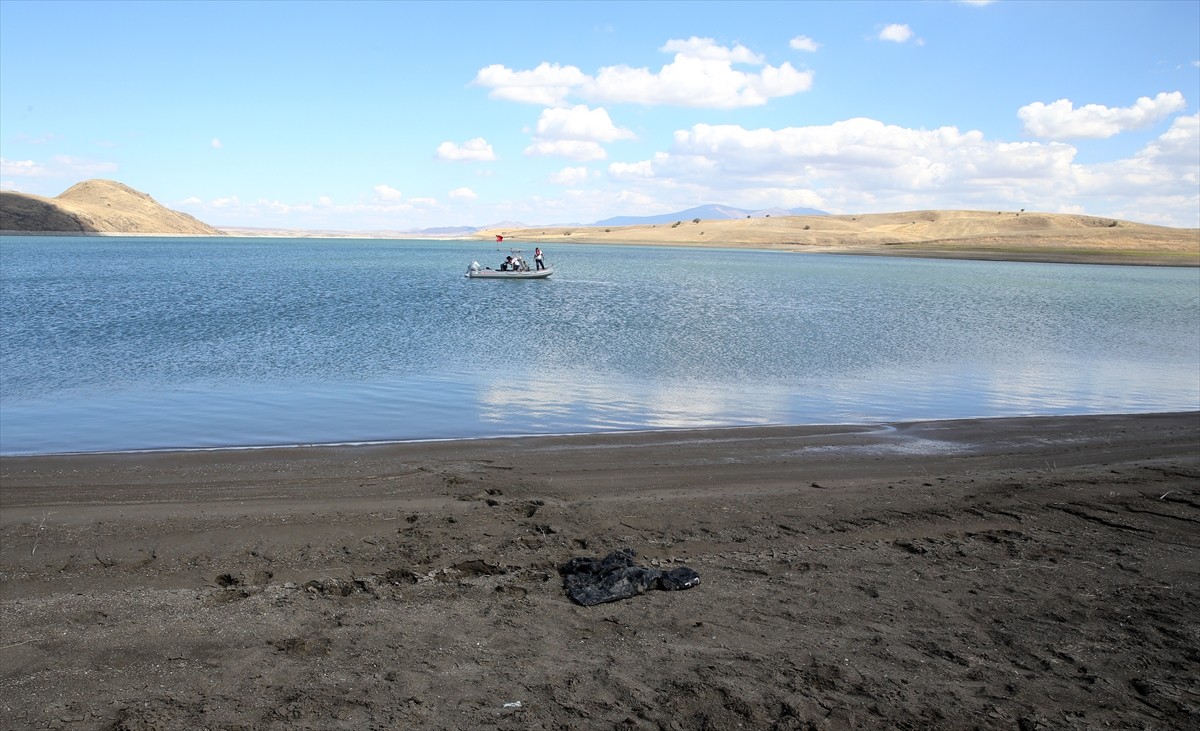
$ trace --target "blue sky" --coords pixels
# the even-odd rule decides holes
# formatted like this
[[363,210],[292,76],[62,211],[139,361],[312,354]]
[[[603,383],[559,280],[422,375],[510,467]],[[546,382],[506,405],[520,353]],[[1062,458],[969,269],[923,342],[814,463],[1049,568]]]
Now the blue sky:
[[1200,2],[596,2],[73,2],[0,0],[0,187],[49,197],[91,177],[118,180],[214,225],[328,229],[412,229],[454,225],[586,223],[617,215],[652,215],[714,202],[750,209],[804,206],[842,214],[948,208],[1073,212],[1191,228],[1200,221]]

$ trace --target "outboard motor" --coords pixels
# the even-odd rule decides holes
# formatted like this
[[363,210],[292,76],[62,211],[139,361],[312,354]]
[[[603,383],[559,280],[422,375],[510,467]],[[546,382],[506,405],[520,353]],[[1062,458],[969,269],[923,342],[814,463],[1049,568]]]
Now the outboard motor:
[[473,261],[468,268],[468,273],[480,271],[481,267],[477,261]]

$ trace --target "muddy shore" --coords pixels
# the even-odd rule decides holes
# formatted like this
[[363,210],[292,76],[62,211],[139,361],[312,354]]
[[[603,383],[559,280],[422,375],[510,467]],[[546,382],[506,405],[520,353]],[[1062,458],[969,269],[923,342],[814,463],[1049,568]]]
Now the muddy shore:
[[[0,458],[0,728],[132,729],[731,729],[1187,728],[1200,720],[1200,413],[981,420],[866,426],[760,428],[322,448]],[[557,570],[565,560],[628,547],[646,567],[691,566],[702,583],[685,591],[659,591],[587,608],[569,602]]]

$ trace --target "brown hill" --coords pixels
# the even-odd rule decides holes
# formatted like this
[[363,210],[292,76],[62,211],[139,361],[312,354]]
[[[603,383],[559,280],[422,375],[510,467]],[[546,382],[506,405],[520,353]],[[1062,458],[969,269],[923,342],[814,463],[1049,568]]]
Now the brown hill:
[[166,234],[220,236],[222,232],[186,214],[168,209],[146,194],[112,180],[88,180],[75,185],[53,199],[10,191],[0,191],[0,230],[46,233]]
[[557,227],[482,231],[476,237],[490,239],[499,234],[515,245],[556,245],[577,243],[672,245],[792,250],[797,251],[1042,261],[1165,264],[1200,266],[1200,229],[1180,229],[1091,216],[1015,211],[980,211],[938,210],[858,215],[769,217],[755,219],[683,221],[671,224],[612,227]]

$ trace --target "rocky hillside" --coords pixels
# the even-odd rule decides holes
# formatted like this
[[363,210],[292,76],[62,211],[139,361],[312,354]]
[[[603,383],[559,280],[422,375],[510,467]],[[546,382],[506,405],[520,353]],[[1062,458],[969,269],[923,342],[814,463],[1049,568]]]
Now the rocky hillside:
[[168,209],[146,194],[112,180],[90,180],[76,184],[55,198],[49,198],[10,191],[0,191],[0,230],[46,233],[171,234],[221,236],[222,232],[186,214]]

